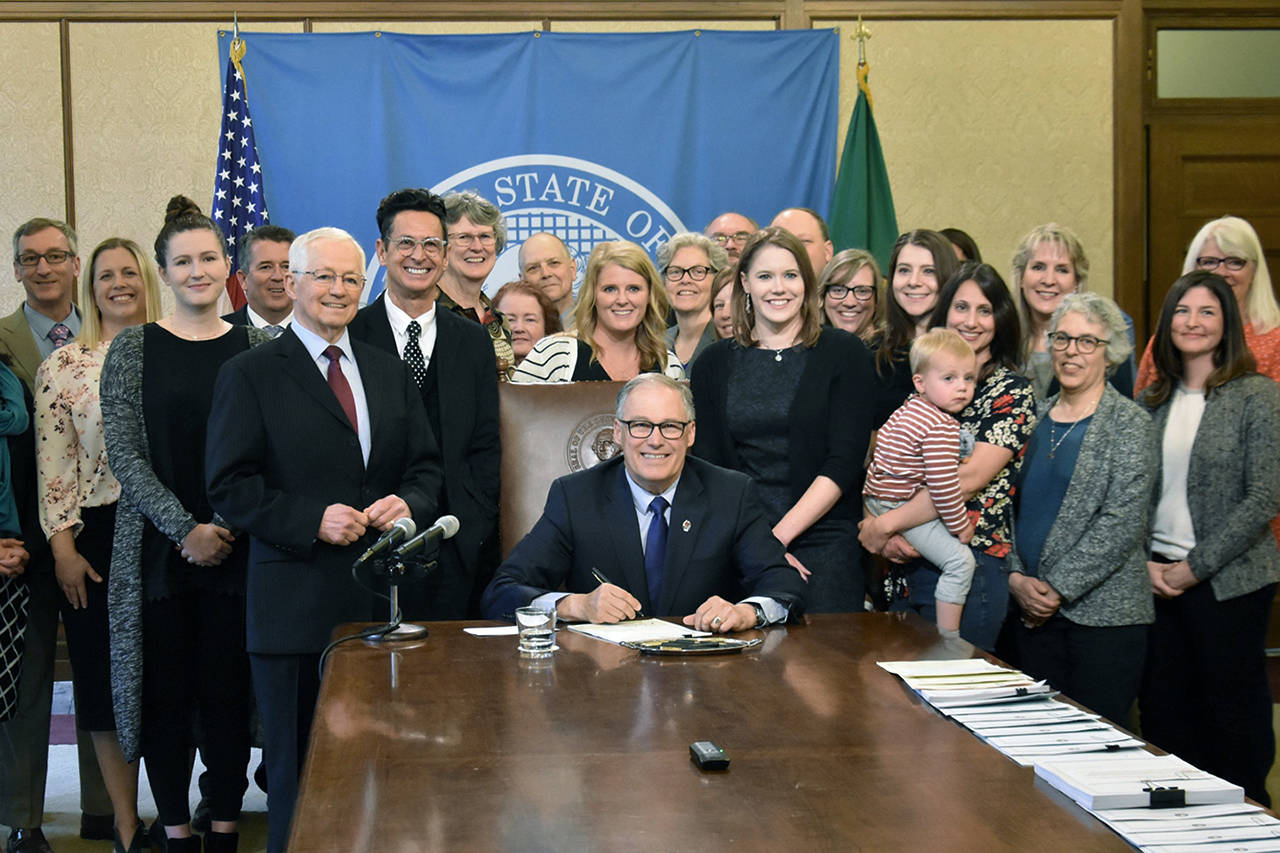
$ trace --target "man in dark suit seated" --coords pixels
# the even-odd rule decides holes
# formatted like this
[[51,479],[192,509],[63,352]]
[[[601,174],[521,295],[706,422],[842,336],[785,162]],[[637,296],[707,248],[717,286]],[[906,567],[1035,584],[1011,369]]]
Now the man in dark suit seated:
[[[500,566],[484,597],[484,612],[489,618],[511,618],[515,608],[535,602],[554,607],[561,620],[607,623],[629,619],[641,614],[682,617],[685,625],[716,632],[738,631],[783,621],[802,612],[806,584],[786,560],[784,547],[773,536],[749,477],[687,456],[695,434],[693,400],[687,387],[659,374],[642,374],[626,384],[619,394],[613,435],[624,453],[587,470],[554,481],[542,517]],[[613,582],[601,584],[596,572]]]
[[374,612],[374,597],[352,578],[351,565],[377,535],[408,515],[422,526],[434,518],[442,479],[438,451],[412,379],[398,357],[352,339],[346,328],[355,315],[364,281],[364,255],[356,241],[340,229],[322,228],[299,237],[291,247],[288,289],[295,300],[294,321],[282,335],[229,361],[219,372],[209,424],[206,469],[210,502],[231,525],[251,534],[246,603],[246,638],[264,734],[269,793],[269,852],[282,853],[285,847],[319,687],[318,659],[337,624],[369,620]]
[[293,301],[286,290],[285,281],[288,271],[288,250],[296,235],[290,230],[279,225],[261,225],[246,234],[237,251],[238,268],[235,275],[246,297],[246,304],[221,318],[236,325],[249,325],[266,331],[273,337],[278,336],[292,319]]

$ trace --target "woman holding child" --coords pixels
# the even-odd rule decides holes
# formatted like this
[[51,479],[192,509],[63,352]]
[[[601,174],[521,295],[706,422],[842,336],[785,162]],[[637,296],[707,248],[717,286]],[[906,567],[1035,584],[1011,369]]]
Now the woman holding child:
[[[967,342],[976,355],[977,381],[973,401],[957,416],[961,427],[975,438],[975,448],[958,472],[975,530],[969,545],[977,561],[960,624],[960,636],[987,651],[993,650],[1009,604],[1005,562],[1011,549],[1009,533],[1013,487],[1024,446],[1035,424],[1034,398],[1029,380],[1019,375],[1020,329],[1017,309],[999,273],[989,265],[966,261],[941,289],[929,326],[951,328]],[[867,549],[903,561],[919,556],[897,533],[933,519],[937,513],[926,491],[922,492],[902,506],[861,522],[859,539]],[[895,609],[912,609],[933,620],[939,569],[918,561],[907,567],[895,589]]]
[[1147,575],[1147,511],[1157,469],[1152,423],[1147,413],[1108,384],[1108,374],[1127,361],[1131,350],[1124,316],[1111,300],[1087,291],[1066,295],[1050,319],[1046,344],[1061,392],[1045,401],[1043,414],[1028,444],[1021,474],[1014,524],[1014,549],[1009,558],[1009,587],[1021,616],[1012,628],[1022,669],[1114,721],[1125,723],[1139,687],[1149,625],[1154,619],[1150,580]]

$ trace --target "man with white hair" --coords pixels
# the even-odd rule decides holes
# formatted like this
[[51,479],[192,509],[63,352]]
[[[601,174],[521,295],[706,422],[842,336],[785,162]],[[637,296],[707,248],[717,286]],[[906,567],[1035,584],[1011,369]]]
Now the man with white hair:
[[411,376],[399,358],[352,339],[346,328],[355,315],[364,283],[364,253],[352,237],[337,228],[321,228],[300,236],[290,247],[287,288],[294,301],[294,321],[280,337],[228,361],[218,374],[209,426],[206,469],[210,501],[231,526],[251,534],[246,603],[247,646],[264,731],[269,793],[269,852],[284,852],[319,686],[318,660],[335,625],[371,619],[374,598],[351,577],[351,565],[364,548],[401,518],[412,517],[419,525],[434,520],[442,477],[437,448]]

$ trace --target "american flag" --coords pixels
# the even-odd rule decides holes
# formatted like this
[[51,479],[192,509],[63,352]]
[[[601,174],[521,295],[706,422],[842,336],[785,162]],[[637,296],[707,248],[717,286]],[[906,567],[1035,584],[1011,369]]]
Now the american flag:
[[247,232],[269,221],[262,189],[261,168],[247,98],[242,61],[246,44],[236,36],[231,44],[226,70],[223,94],[223,107],[212,209],[212,218],[226,234],[231,254],[231,274],[226,283],[227,292],[234,308],[238,309],[245,304],[246,298],[235,276],[237,247]]

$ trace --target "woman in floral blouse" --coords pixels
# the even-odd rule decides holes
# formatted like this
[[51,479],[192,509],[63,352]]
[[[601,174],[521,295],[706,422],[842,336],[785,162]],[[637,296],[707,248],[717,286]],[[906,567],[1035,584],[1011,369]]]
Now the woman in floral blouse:
[[[979,369],[978,383],[972,403],[957,416],[962,428],[973,436],[977,446],[960,468],[961,485],[969,496],[968,508],[976,530],[970,544],[978,563],[965,605],[960,636],[987,651],[993,650],[1008,608],[1006,557],[1011,551],[1009,530],[1015,481],[1025,446],[1035,426],[1035,401],[1030,381],[1017,373],[1021,342],[1018,311],[1000,274],[990,265],[965,261],[941,290],[929,326],[953,329],[974,348]],[[860,538],[866,548],[896,559],[919,557],[896,533],[937,516],[926,491],[917,498],[879,517],[869,517],[860,525]],[[916,610],[931,620],[938,569],[919,561],[905,569],[905,590],[897,589],[898,607]]]
[[35,382],[38,453],[40,520],[53,552],[57,579],[67,599],[62,614],[73,671],[78,728],[91,732],[95,750],[114,809],[119,850],[145,849],[131,842],[138,838],[137,807],[138,766],[125,760],[116,735],[111,694],[106,592],[116,505],[121,487],[108,467],[98,395],[100,372],[111,341],[118,331],[159,317],[160,305],[157,273],[140,248],[130,240],[112,237],[95,247],[82,281],[79,304],[85,306],[82,332],[76,340],[54,352],[38,369]]

